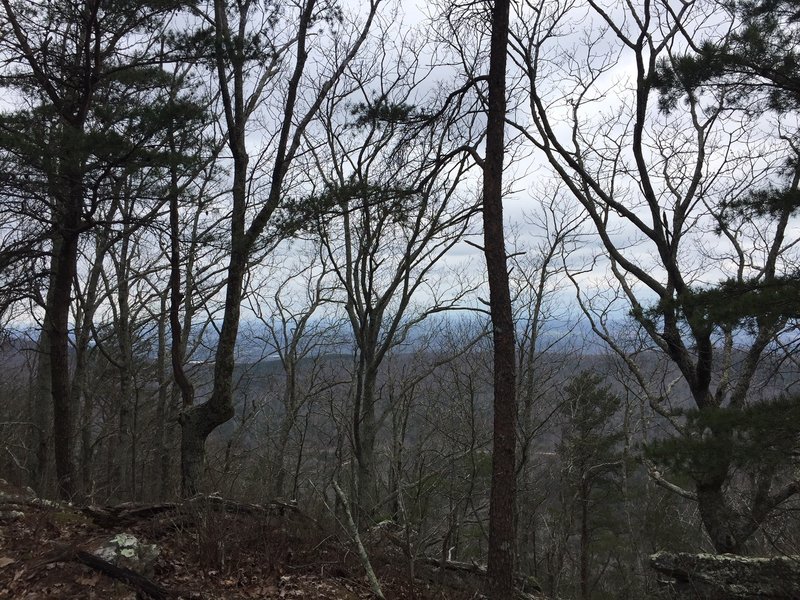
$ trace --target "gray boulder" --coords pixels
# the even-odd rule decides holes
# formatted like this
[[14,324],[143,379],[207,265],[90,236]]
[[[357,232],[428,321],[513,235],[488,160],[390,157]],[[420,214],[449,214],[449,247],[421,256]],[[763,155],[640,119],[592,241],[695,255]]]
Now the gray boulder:
[[760,558],[725,554],[721,555],[659,552],[650,557],[650,564],[661,576],[661,581],[675,598],[718,600],[795,599],[800,599],[800,561],[796,556]]
[[93,549],[91,553],[103,560],[116,566],[132,570],[146,577],[152,576],[155,562],[161,552],[157,545],[149,544],[143,544],[134,535],[127,533],[119,533],[109,540]]

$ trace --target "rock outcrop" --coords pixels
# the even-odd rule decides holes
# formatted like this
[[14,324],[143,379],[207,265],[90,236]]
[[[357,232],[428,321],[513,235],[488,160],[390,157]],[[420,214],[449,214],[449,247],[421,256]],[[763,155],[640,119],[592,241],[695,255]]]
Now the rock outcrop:
[[91,551],[97,557],[115,566],[129,569],[148,577],[152,576],[154,564],[160,553],[159,547],[151,544],[143,544],[133,535],[126,533],[119,533]]
[[800,599],[800,556],[761,558],[725,554],[721,555],[659,552],[650,557],[650,564],[661,576],[661,581],[675,598],[715,600]]

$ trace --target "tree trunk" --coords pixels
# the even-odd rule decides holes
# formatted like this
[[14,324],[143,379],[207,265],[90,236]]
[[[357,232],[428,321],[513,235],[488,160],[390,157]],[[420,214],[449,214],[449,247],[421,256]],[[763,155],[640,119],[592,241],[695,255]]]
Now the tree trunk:
[[495,0],[492,10],[492,25],[488,87],[488,106],[486,140],[486,155],[483,167],[483,203],[484,245],[490,292],[490,306],[494,347],[494,412],[492,477],[490,501],[488,565],[488,594],[497,600],[510,598],[513,588],[515,527],[516,457],[516,386],[514,330],[504,238],[502,192],[502,182],[504,151],[504,131],[506,111],[505,85],[506,55],[508,38],[509,0]]
[[[131,463],[133,452],[133,428],[132,421],[133,381],[132,370],[133,353],[132,349],[133,339],[130,314],[130,290],[128,278],[130,270],[130,254],[129,249],[130,239],[127,235],[122,238],[116,264],[118,317],[115,326],[118,346],[119,402],[119,422],[117,455],[116,455],[119,478],[117,482],[117,492],[122,500],[132,500],[133,486],[133,470]],[[125,214],[130,211],[126,207]]]
[[[51,346],[48,329],[44,328],[41,332],[37,346],[37,356],[35,380],[35,388],[33,392],[33,422],[31,446],[34,452],[33,458],[34,462],[30,471],[30,484],[41,498],[47,496],[48,488],[51,448],[51,433],[53,421],[52,412],[53,405],[51,383]],[[51,295],[48,289],[48,297]]]
[[[698,511],[706,531],[715,550],[721,554],[739,554],[745,542],[759,526],[761,521],[748,506],[743,507],[748,514],[743,514],[732,506],[727,497],[726,484],[730,479],[730,458],[721,452],[715,455],[713,464],[708,467],[705,473],[696,477],[695,489],[697,496]],[[719,440],[718,448],[726,448],[728,453],[733,443],[728,433],[715,431],[712,434]]]
[[116,482],[117,489],[116,494],[123,500],[132,500],[131,478],[132,432],[131,397],[132,397],[130,375],[127,365],[122,365],[120,376],[118,426],[118,442],[116,455],[118,478]]
[[213,398],[207,402],[183,411],[180,417],[180,422],[182,430],[181,449],[181,483],[183,497],[190,497],[195,495],[200,491],[205,459],[205,441],[212,431],[232,418],[234,414],[232,402],[224,403],[214,402]]
[[163,468],[164,457],[168,455],[167,443],[166,439],[168,406],[169,396],[166,356],[166,323],[167,319],[166,306],[166,294],[161,299],[161,309],[158,322],[157,335],[157,354],[156,365],[158,392],[156,414],[156,465],[154,469],[157,474],[155,479],[157,483],[154,491],[157,500],[162,501],[166,499],[166,493],[168,488],[167,479],[168,470]]
[[194,409],[193,411],[183,411],[180,418],[181,430],[181,496],[187,498],[196,495],[200,490],[204,467],[206,430],[201,420],[201,415]]
[[725,493],[720,485],[706,485],[698,484],[696,487],[698,507],[701,519],[712,544],[717,552],[721,554],[739,554],[742,549],[742,545],[745,540],[740,539],[740,533],[737,529],[737,518],[725,498]]
[[371,515],[377,504],[377,486],[375,470],[375,447],[377,435],[376,429],[375,398],[375,390],[377,378],[377,374],[371,365],[374,354],[374,349],[368,349],[364,358],[366,363],[357,393],[357,398],[354,428],[355,449],[357,466],[357,504],[355,512],[356,522],[359,526],[363,526],[365,518]]
[[62,228],[68,231],[58,234],[57,242],[53,244],[53,263],[55,268],[52,279],[52,303],[46,309],[45,323],[51,342],[51,390],[53,402],[55,462],[59,496],[63,500],[71,500],[75,494],[72,433],[73,427],[73,411],[70,382],[68,325],[71,302],[72,283],[75,276],[78,246],[78,234],[71,231],[77,228],[77,214]]
[[247,267],[247,254],[241,247],[241,238],[234,235],[234,242],[228,270],[224,317],[215,355],[214,381],[211,397],[203,404],[184,407],[179,418],[182,429],[181,456],[181,487],[184,498],[196,495],[200,489],[205,457],[205,440],[215,428],[231,419],[234,415],[232,383],[235,360],[234,353],[238,330],[244,273]]
[[81,410],[80,451],[81,487],[83,497],[91,499],[93,495],[93,487],[92,483],[93,475],[93,457],[94,455],[92,433],[92,428],[94,405],[94,397],[92,393],[85,391],[83,395],[83,401]]

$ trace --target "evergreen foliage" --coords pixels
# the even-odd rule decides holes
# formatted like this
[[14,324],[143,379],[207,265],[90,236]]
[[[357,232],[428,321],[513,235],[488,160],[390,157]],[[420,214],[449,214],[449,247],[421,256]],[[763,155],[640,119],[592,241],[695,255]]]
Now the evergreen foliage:
[[645,316],[653,322],[666,312],[674,313],[698,330],[711,332],[715,328],[751,330],[755,328],[757,319],[773,322],[781,320],[800,318],[800,277],[794,273],[781,276],[776,276],[767,281],[757,278],[751,278],[740,281],[729,279],[714,286],[689,289],[673,300],[663,300],[647,311]]
[[569,495],[576,502],[578,547],[577,556],[579,568],[579,598],[590,598],[595,574],[596,553],[603,545],[611,543],[622,530],[622,521],[619,517],[619,506],[623,501],[620,492],[620,483],[624,460],[621,449],[624,433],[618,422],[621,400],[604,382],[604,377],[585,371],[570,379],[565,388],[564,415],[564,428],[558,449],[564,464],[563,469]]
[[[736,0],[719,4],[720,9],[728,12],[735,27],[721,39],[701,41],[687,53],[659,61],[653,83],[660,93],[659,106],[665,112],[673,111],[682,97],[699,98],[703,93],[713,94],[722,105],[758,117],[771,112],[780,116],[791,115],[800,109],[800,8],[795,0]],[[797,170],[798,157],[796,151],[786,157],[782,181],[773,183],[734,199],[720,201],[721,221],[726,224],[741,219],[765,217],[777,218],[794,213],[800,205],[800,197],[794,175]]]
[[[685,54],[659,60],[654,82],[660,93],[659,106],[664,111],[673,111],[682,97],[698,97],[704,93],[712,94],[724,105],[758,116],[771,111],[780,115],[800,111],[800,8],[795,0],[741,0],[719,5],[720,9],[728,11],[735,26],[729,34],[717,40],[704,40]],[[686,292],[680,300],[680,309],[691,325],[745,325],[757,318],[797,318],[800,314],[798,290],[799,281],[797,272],[743,281],[728,280],[713,288]],[[737,221],[764,218],[785,219],[800,207],[800,197],[794,175],[797,169],[797,155],[789,155],[786,160],[783,180],[731,200],[723,199],[719,207],[721,223],[727,226]],[[662,305],[656,312],[667,308]],[[720,235],[722,224],[716,231]]]
[[661,93],[660,105],[663,110],[672,110],[685,93],[696,94],[703,88],[724,90],[729,103],[752,111],[773,110],[780,112],[794,111],[800,108],[800,9],[795,0],[741,0],[719,4],[720,8],[730,12],[732,18],[738,25],[728,36],[720,40],[705,40],[699,43],[695,52],[677,58],[671,63],[661,60],[655,82]]
[[651,442],[646,449],[646,455],[655,462],[694,480],[702,480],[724,469],[733,469],[752,474],[771,472],[789,465],[800,449],[800,398],[793,396],[783,396],[744,407],[713,407],[701,411],[696,409],[679,411],[685,418],[685,435]]
[[[393,174],[381,181],[367,173],[357,171],[350,174],[346,182],[327,181],[322,191],[304,196],[285,198],[274,227],[281,235],[292,236],[300,232],[314,231],[320,222],[353,210],[364,210],[369,218],[402,226],[412,224],[410,220],[420,204],[420,195],[424,193],[417,182],[407,182]],[[378,137],[387,146],[386,161],[401,164],[410,137],[407,126],[414,123],[420,113],[416,106],[403,102],[393,102],[385,98],[376,98],[371,101],[352,104],[349,109],[351,119],[347,124],[347,128],[354,132],[363,134],[368,141]]]
[[564,408],[566,418],[565,431],[559,446],[560,452],[565,457],[568,474],[574,472],[580,481],[584,479],[590,482],[602,482],[613,478],[613,474],[619,466],[620,454],[619,447],[625,436],[615,421],[622,402],[619,396],[613,393],[602,377],[587,371],[583,371],[570,380],[565,388],[566,398]]

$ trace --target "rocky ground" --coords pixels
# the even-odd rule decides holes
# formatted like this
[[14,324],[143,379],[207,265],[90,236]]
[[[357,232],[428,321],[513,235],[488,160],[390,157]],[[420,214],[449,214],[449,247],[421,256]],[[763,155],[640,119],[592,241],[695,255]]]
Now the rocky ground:
[[[47,598],[104,599],[179,598],[203,600],[226,599],[310,598],[345,600],[374,598],[353,545],[339,539],[297,510],[264,511],[215,502],[176,506],[161,505],[150,511],[132,505],[110,512],[51,505],[0,482],[0,600],[35,600]],[[397,547],[378,536],[368,542],[369,554],[386,599],[463,599],[480,597],[481,576],[473,573],[445,570],[419,563],[412,579],[407,558]]]

